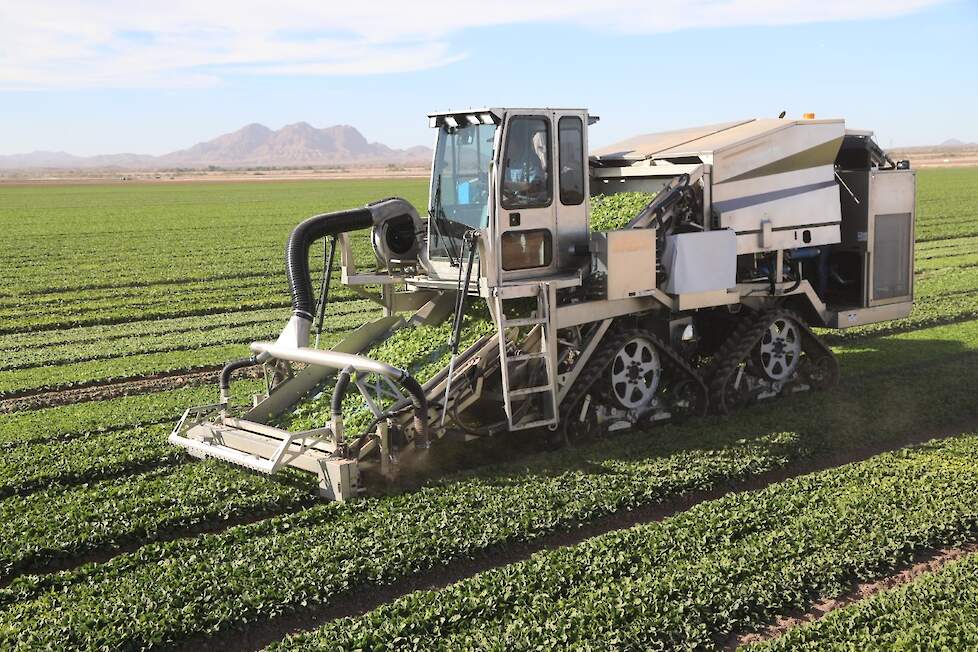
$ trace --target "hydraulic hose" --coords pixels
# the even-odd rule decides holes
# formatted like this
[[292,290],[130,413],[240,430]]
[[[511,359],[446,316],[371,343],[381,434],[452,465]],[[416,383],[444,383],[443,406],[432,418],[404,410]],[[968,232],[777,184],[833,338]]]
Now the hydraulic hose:
[[219,376],[220,401],[225,404],[229,398],[230,379],[233,372],[239,369],[252,366],[258,363],[257,356],[253,356],[228,362],[222,369]]
[[353,371],[353,367],[348,367],[340,372],[331,399],[331,417],[342,417],[342,402],[350,382]]
[[414,426],[417,434],[415,440],[415,447],[425,449],[430,447],[430,440],[428,426],[428,410],[427,399],[421,386],[415,378],[407,374],[404,378],[400,379],[400,384],[408,393],[412,403],[414,411]]
[[[407,393],[413,409],[414,415],[413,423],[416,432],[415,445],[419,448],[428,448],[430,444],[428,425],[428,406],[426,397],[420,383],[406,371],[401,376],[395,379]],[[354,371],[352,367],[348,367],[339,374],[331,399],[331,415],[335,423],[341,423],[342,415],[342,403],[351,381],[351,376]],[[338,439],[342,437],[342,433],[334,433]]]
[[469,246],[469,254],[463,282],[461,260],[462,253],[460,250],[458,292],[456,298],[456,302],[453,326],[449,347],[451,355],[442,410],[441,425],[443,425],[447,414],[455,363],[458,353],[462,324],[464,316],[465,302],[469,288],[476,250],[476,243],[477,231],[469,230],[463,238],[463,248]]
[[345,436],[342,418],[342,403],[351,379],[355,369],[351,366],[344,369],[339,373],[338,377],[331,400],[331,419],[333,426],[333,433],[336,444],[341,445],[344,441]]
[[337,240],[334,236],[329,241],[328,249],[324,249],[324,268],[317,308],[316,337],[315,345],[318,349],[325,313],[325,309],[328,301],[330,283],[334,260]]

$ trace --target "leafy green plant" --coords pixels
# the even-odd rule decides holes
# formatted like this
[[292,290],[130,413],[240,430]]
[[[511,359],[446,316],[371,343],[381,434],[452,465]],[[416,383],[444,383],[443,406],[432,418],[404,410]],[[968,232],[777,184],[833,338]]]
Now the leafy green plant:
[[[0,595],[0,647],[142,647],[248,626],[271,615],[334,602],[351,589],[394,581],[429,568],[493,550],[690,490],[714,487],[806,457],[812,449],[842,453],[869,445],[893,445],[909,432],[955,423],[973,413],[975,322],[928,327],[978,317],[978,282],[972,250],[978,235],[978,170],[921,170],[918,177],[916,308],[908,320],[834,334],[845,380],[841,391],[762,406],[727,422],[703,421],[619,436],[588,447],[521,459],[513,464],[450,477],[416,493],[346,505],[324,505],[203,536],[163,543],[158,540],[194,531],[212,519],[245,519],[292,509],[293,488],[211,463],[188,463],[164,442],[165,431],[184,407],[214,401],[215,388],[209,386],[5,415],[0,420],[0,482],[3,486],[0,567],[16,572],[126,544],[150,543],[106,562],[42,576],[16,578]],[[427,187],[420,181],[343,182],[0,188],[5,284],[0,290],[0,346],[7,361],[0,385],[41,388],[98,382],[197,364],[216,365],[243,352],[242,340],[287,316],[287,295],[281,277],[281,247],[289,230],[304,215],[356,205],[393,192],[423,206]],[[857,493],[870,524],[850,518],[838,524],[857,533],[887,517],[886,497],[903,490],[916,530],[894,529],[904,547],[881,562],[877,548],[862,552],[832,533],[796,550],[784,549],[783,517],[795,501],[809,501],[812,532],[826,533],[840,495],[818,491],[791,494],[759,520],[730,501],[701,509],[698,524],[712,523],[719,538],[749,537],[784,554],[783,561],[739,565],[740,549],[732,557],[700,555],[727,575],[694,574],[687,565],[669,566],[685,584],[665,586],[663,596],[689,617],[680,641],[747,626],[820,590],[855,574],[881,571],[942,527],[945,535],[961,534],[957,496],[942,513],[921,502],[912,465],[878,466],[859,480],[887,490],[880,500]],[[962,482],[970,482],[973,450],[922,459],[920,473],[949,474],[948,457],[960,458]],[[624,592],[600,585],[592,603],[607,606],[615,619]],[[333,309],[352,315],[361,301],[335,285]],[[474,613],[490,613],[502,594],[466,597]],[[100,342],[132,364],[101,367]],[[556,602],[554,623],[564,627],[577,602]],[[855,555],[838,563],[824,553],[826,540]],[[358,233],[352,240],[358,260],[372,256],[366,237]],[[596,555],[602,569],[622,550],[614,546]],[[702,616],[706,604],[729,618],[721,625]],[[934,502],[954,494],[941,479]],[[785,589],[775,581],[793,572],[797,582]],[[638,587],[636,576],[623,574],[617,584]],[[235,382],[234,392],[251,391],[257,383]],[[314,275],[321,269],[321,249],[312,253]],[[651,637],[662,631],[639,619]],[[512,627],[537,632],[518,618]]]
[[785,634],[767,643],[747,646],[746,650],[757,652],[761,650],[886,649],[926,649],[961,650],[978,648],[978,556],[971,554],[963,559],[952,563],[936,573],[924,575],[898,588],[878,593],[865,600],[832,612],[818,621],[792,628]]
[[[56,640],[83,647],[137,647],[234,628],[309,606],[335,603],[348,590],[391,582],[452,561],[481,555],[561,529],[692,490],[727,487],[731,481],[784,466],[817,450],[841,452],[871,445],[891,445],[911,433],[958,421],[973,410],[972,383],[978,381],[974,358],[955,346],[932,344],[926,334],[907,344],[894,335],[875,345],[871,356],[864,347],[844,356],[846,384],[841,390],[760,406],[731,420],[709,419],[621,435],[590,445],[525,457],[508,464],[446,478],[415,492],[345,504],[318,504],[297,514],[275,517],[218,534],[147,545],[103,563],[43,576],[21,576],[0,592],[0,631],[8,631],[6,643],[27,648]],[[873,362],[877,355],[900,361],[916,347],[932,347],[932,363],[917,367],[912,379],[887,373]],[[157,607],[137,620],[129,615],[147,602]],[[902,408],[882,415],[877,406],[887,401]],[[691,589],[706,594],[716,588],[705,580]],[[798,501],[816,500],[808,490],[797,492]],[[875,375],[858,374],[861,365],[869,365]],[[774,515],[759,533],[779,522]],[[740,512],[731,513],[728,520],[735,523]],[[484,604],[473,598],[473,609]]]
[[529,560],[485,572],[438,591],[417,591],[360,617],[334,621],[314,633],[294,636],[272,650],[409,648],[450,650],[471,648],[530,649],[584,645],[592,648],[665,649],[711,649],[735,631],[759,626],[773,615],[804,606],[815,596],[839,594],[852,579],[873,577],[896,563],[909,561],[915,551],[978,534],[972,499],[978,488],[978,470],[972,462],[978,452],[978,437],[971,435],[880,456],[858,463],[782,482],[760,491],[731,495],[696,506],[665,521],[607,533],[571,547],[536,553]]
[[[63,442],[111,431],[120,431],[151,424],[174,423],[186,408],[192,405],[204,405],[216,402],[218,398],[216,385],[208,384],[203,386],[192,386],[146,394],[72,404],[30,411],[20,411],[4,415],[0,422],[0,451],[31,443]],[[244,400],[263,386],[259,381],[241,380],[232,384],[232,393],[237,400]]]
[[27,495],[8,497],[0,501],[0,578],[16,573],[44,569],[47,564],[130,542],[147,543],[193,527],[218,528],[225,522],[245,518],[252,520],[309,506],[315,501],[312,483],[297,474],[288,474],[288,482],[272,481],[217,462],[210,462],[164,466],[148,472],[105,481],[66,486],[47,486]]
[[[547,465],[533,470],[514,465],[504,471],[477,473],[408,494],[347,504],[322,503],[298,513],[269,519],[216,534],[146,546],[106,562],[46,576],[20,576],[0,591],[0,646],[29,648],[47,639],[71,646],[140,647],[155,642],[175,641],[202,632],[223,629],[335,599],[351,587],[386,582],[457,559],[480,554],[501,543],[531,539],[553,529],[689,489],[723,484],[731,478],[781,466],[798,454],[800,442],[793,434],[774,434],[701,452],[680,450],[674,445],[661,448],[662,454],[649,457],[649,443],[632,436],[615,455],[605,456],[593,449],[588,456],[591,466],[581,470],[579,456],[548,458]],[[137,619],[122,616],[136,604],[154,603],[154,609]]]
[[624,192],[613,194],[592,196],[590,200],[590,228],[594,231],[605,231],[623,228],[655,197],[655,193],[633,192]]
[[[367,357],[387,363],[410,372],[420,384],[424,384],[448,366],[451,356],[449,346],[454,320],[449,319],[437,325],[408,326],[400,328],[365,353]],[[479,299],[469,306],[463,320],[460,336],[460,351],[464,351],[481,338],[496,331],[485,302]],[[320,427],[330,419],[331,388],[325,391],[317,400],[300,404],[291,418],[290,428],[297,430]],[[346,428],[356,433],[370,421],[371,415],[361,395],[354,388],[347,392],[344,402],[344,420]]]
[[140,427],[119,431],[110,431],[68,441],[26,443],[3,452],[3,464],[0,468],[0,497],[37,489],[56,483],[77,483],[160,466],[177,464],[185,460],[184,453],[167,442],[169,428],[164,425]]
[[[281,245],[294,223],[305,214],[345,208],[395,191],[424,206],[426,187],[420,180],[376,181],[345,180],[328,182],[153,186],[81,186],[0,188],[0,223],[6,236],[0,247],[5,263],[5,285],[0,290],[0,348],[7,354],[0,370],[0,393],[12,394],[219,365],[226,354],[236,358],[245,350],[238,344],[276,329],[276,314],[287,317],[288,297],[281,279]],[[841,334],[847,338],[905,330],[978,317],[978,283],[970,250],[978,234],[972,200],[978,177],[972,169],[919,172],[918,252],[917,303],[912,317],[895,323],[863,327]],[[640,211],[650,197],[641,192],[592,197],[593,228],[616,228]],[[350,314],[346,304],[363,305],[363,301],[339,283],[334,272],[331,314]],[[355,255],[362,263],[373,259],[365,232],[350,235]],[[318,248],[310,254],[314,276],[321,272],[322,257]],[[131,356],[131,368],[95,361]],[[72,247],[57,234],[71,228]],[[213,242],[221,242],[219,258],[213,255]],[[39,369],[56,365],[68,367],[62,370]],[[183,347],[178,333],[189,333]]]

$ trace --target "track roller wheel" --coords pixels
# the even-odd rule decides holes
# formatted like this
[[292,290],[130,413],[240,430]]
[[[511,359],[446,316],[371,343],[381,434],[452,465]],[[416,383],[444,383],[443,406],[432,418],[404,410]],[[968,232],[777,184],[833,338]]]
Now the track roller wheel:
[[709,408],[709,396],[706,387],[701,383],[688,378],[677,382],[671,389],[667,390],[667,398],[669,402],[669,410],[674,421],[682,422],[691,417],[705,416]]
[[721,414],[729,414],[759,396],[781,395],[789,387],[801,381],[814,389],[825,389],[834,385],[839,379],[838,364],[833,353],[811,330],[796,313],[783,309],[775,309],[763,313],[744,316],[716,356],[710,383],[711,400],[715,410]]
[[839,365],[835,355],[829,354],[813,358],[807,356],[803,358],[799,367],[799,372],[803,379],[815,389],[820,390],[830,389],[838,384],[840,375]]
[[734,412],[748,403],[751,398],[750,384],[747,377],[748,371],[746,361],[755,343],[759,341],[765,330],[766,320],[753,313],[743,313],[740,320],[715,356],[709,383],[711,406],[716,413],[724,415]]
[[725,375],[722,381],[712,383],[712,403],[717,413],[725,415],[733,413],[749,404],[752,396],[745,365],[737,365],[731,374]]

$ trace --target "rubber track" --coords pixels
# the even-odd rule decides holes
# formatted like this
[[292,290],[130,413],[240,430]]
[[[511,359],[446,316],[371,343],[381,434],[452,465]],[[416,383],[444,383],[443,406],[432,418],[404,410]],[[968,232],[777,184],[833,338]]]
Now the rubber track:
[[694,368],[653,334],[639,329],[631,328],[625,329],[613,327],[610,336],[606,335],[604,343],[592,354],[591,358],[561,403],[560,416],[561,429],[567,440],[567,426],[579,408],[581,402],[612,362],[614,356],[625,343],[634,337],[639,336],[649,339],[656,347],[667,370],[685,376],[686,380],[694,382],[700,390],[705,413],[706,400],[709,395],[707,386]]
[[710,380],[710,384],[725,362],[736,356],[741,344],[747,337],[750,330],[754,325],[758,317],[757,313],[742,310],[738,321],[734,328],[715,353],[705,375]]
[[746,361],[773,321],[780,318],[789,319],[799,327],[803,336],[803,351],[807,357],[815,359],[828,359],[831,366],[829,382],[824,385],[823,389],[833,385],[839,380],[839,368],[837,359],[829,347],[819,339],[798,315],[790,310],[779,308],[744,317],[721,347],[715,358],[709,384],[711,403],[719,414],[728,414],[737,406],[729,403],[727,392],[730,381],[742,363]]

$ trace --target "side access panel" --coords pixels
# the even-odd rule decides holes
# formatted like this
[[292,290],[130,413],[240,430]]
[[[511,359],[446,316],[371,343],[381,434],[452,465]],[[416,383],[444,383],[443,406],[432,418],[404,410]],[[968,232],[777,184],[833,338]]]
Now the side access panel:
[[915,170],[872,170],[870,174],[870,195],[868,237],[869,263],[866,267],[867,306],[874,306],[913,301],[914,264],[915,202]]
[[828,327],[843,328],[904,318],[910,314],[913,305],[914,273],[915,196],[916,175],[914,170],[867,170],[840,170],[840,176],[855,197],[846,192],[842,192],[843,226],[843,249],[858,253],[861,291],[854,299],[858,305],[839,309],[827,321]]

